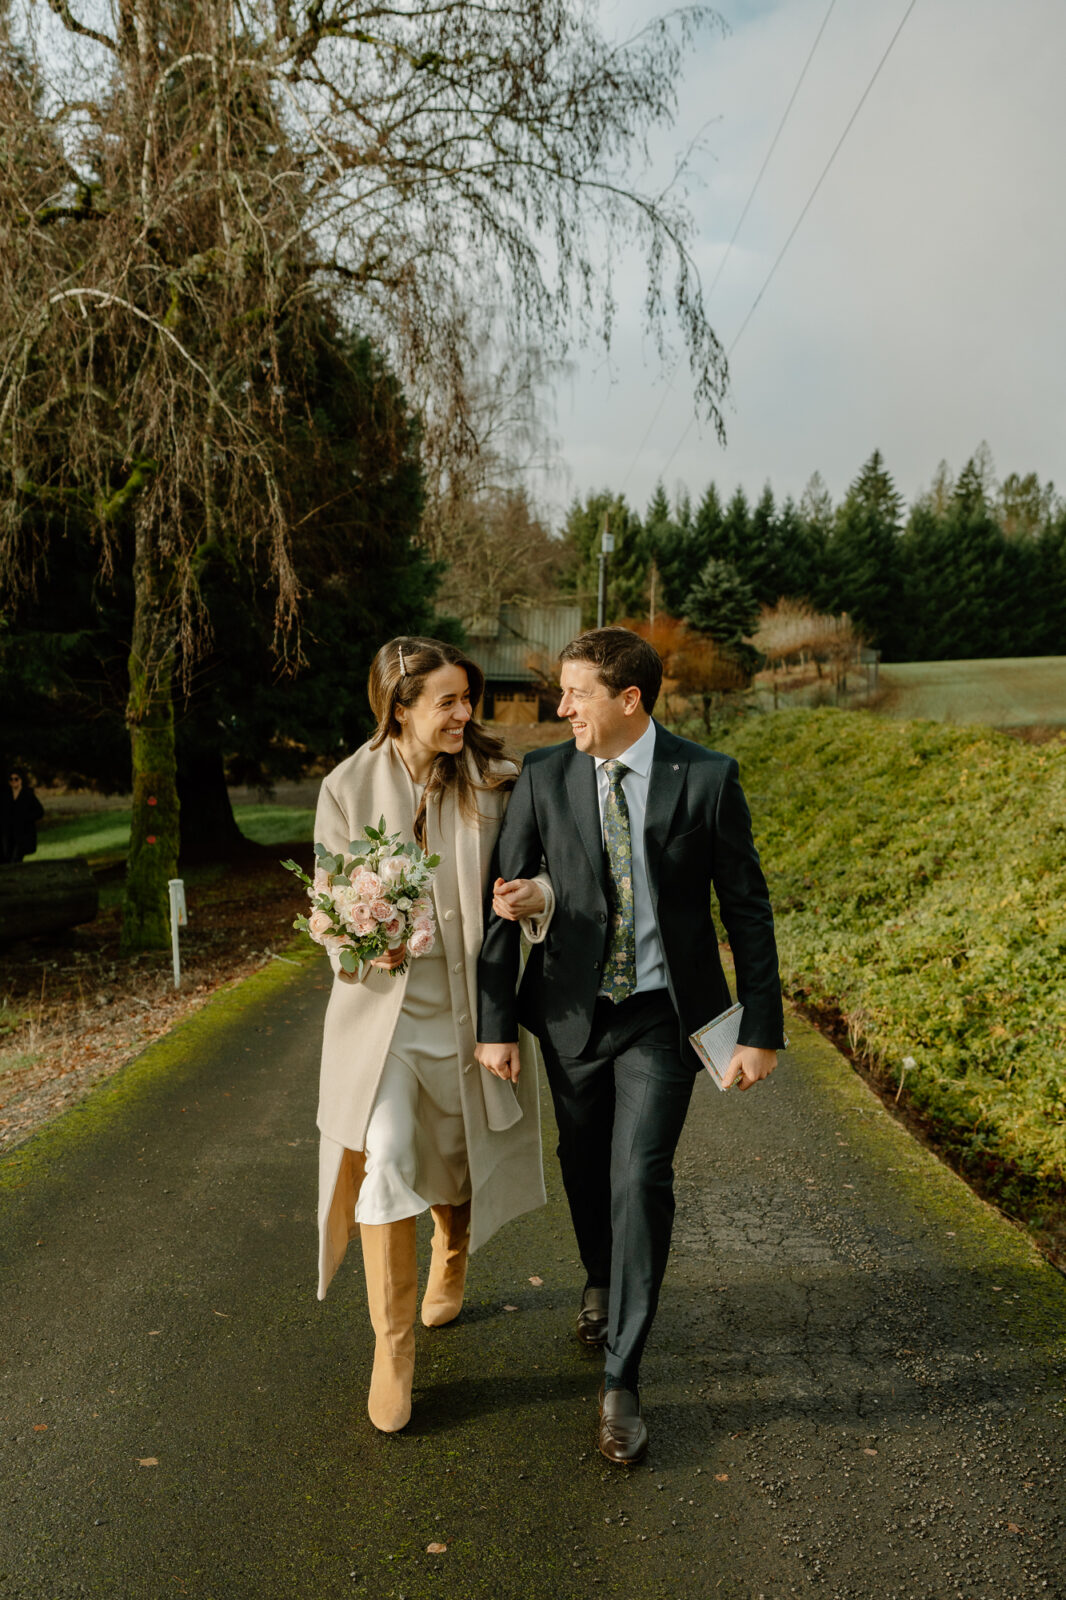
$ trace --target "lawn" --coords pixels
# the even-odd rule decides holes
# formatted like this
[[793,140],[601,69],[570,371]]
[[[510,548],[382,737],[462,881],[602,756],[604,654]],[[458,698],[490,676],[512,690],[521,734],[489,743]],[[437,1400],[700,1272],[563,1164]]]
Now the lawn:
[[[39,834],[39,847],[32,860],[61,860],[84,855],[93,863],[119,860],[125,855],[129,841],[130,812],[127,808],[108,811],[96,811],[44,826]],[[262,845],[286,844],[313,836],[314,809],[265,804],[236,806],[234,812],[239,828],[249,838]]]
[[892,718],[904,720],[927,719],[956,725],[979,724],[996,727],[1066,726],[1066,656],[1030,658],[900,663],[880,667],[879,685],[889,693],[879,711]]

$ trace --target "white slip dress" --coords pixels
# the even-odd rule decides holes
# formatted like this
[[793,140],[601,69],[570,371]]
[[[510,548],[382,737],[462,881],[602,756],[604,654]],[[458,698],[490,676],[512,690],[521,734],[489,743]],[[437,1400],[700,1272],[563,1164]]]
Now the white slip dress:
[[[365,1171],[355,1210],[355,1222],[381,1225],[417,1215],[434,1205],[457,1205],[471,1198],[466,1133],[460,1096],[460,1068],[443,943],[439,936],[433,952],[410,961],[404,999],[368,1121],[364,1147]],[[422,796],[412,780],[416,811]]]

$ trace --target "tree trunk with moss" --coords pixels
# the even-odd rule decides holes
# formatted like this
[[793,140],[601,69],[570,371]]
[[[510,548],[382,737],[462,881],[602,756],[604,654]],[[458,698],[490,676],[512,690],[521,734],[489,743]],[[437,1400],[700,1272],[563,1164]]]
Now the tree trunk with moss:
[[132,774],[132,812],[121,943],[124,954],[170,947],[168,880],[178,875],[179,823],[172,681],[175,655],[174,618],[168,602],[166,566],[160,561],[147,516],[137,516],[134,570],[134,619],[129,665],[130,687],[126,718],[131,740]]

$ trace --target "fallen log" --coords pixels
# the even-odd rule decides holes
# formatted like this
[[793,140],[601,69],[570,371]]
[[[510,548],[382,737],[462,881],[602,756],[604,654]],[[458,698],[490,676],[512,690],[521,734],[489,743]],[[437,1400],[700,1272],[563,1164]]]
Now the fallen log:
[[0,941],[9,942],[45,933],[56,932],[94,920],[99,910],[99,891],[86,859],[81,857],[63,861],[25,862],[0,866]]

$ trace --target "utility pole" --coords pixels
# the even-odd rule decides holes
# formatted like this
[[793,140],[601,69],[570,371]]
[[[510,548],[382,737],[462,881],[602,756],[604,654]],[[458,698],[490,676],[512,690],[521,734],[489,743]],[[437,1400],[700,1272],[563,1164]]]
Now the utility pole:
[[601,546],[598,558],[597,628],[605,627],[607,584],[607,572],[608,556],[614,552],[614,537],[609,530],[609,513],[605,511],[603,529],[601,537]]

